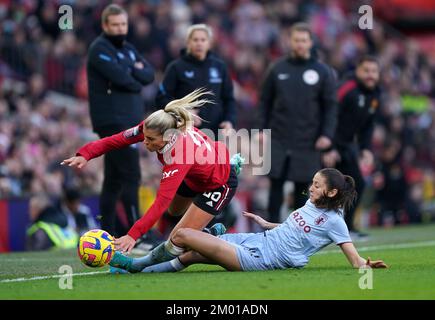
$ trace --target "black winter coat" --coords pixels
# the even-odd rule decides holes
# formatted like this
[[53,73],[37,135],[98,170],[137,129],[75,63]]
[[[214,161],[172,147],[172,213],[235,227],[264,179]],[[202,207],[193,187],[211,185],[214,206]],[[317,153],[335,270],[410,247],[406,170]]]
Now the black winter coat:
[[[102,34],[94,40],[89,49],[87,65],[87,70],[89,97],[90,113],[93,127],[96,132],[108,127],[116,127],[120,131],[136,125],[142,121],[144,117],[144,103],[141,94],[142,87],[154,81],[154,70],[146,60],[142,58],[133,45],[127,42],[120,48],[114,46],[111,41]],[[141,62],[145,65],[143,69],[134,68],[134,62]]]
[[372,136],[374,127],[374,120],[380,108],[381,102],[381,91],[379,87],[372,89],[367,88],[353,76],[348,78],[339,86],[337,95],[338,97],[338,123],[334,139],[335,148],[343,149],[349,147],[358,143],[360,149],[370,149]]
[[[328,136],[332,141],[337,121],[336,84],[334,72],[330,67],[312,58],[305,60],[286,57],[280,59],[269,68],[263,84],[260,100],[260,129],[271,128],[271,169],[270,176],[274,178],[284,178],[296,182],[309,182],[314,174],[321,168],[320,152],[315,149],[315,143],[321,135]],[[290,160],[288,170],[283,172],[285,161],[288,156]]]
[[235,128],[236,116],[236,106],[233,91],[232,81],[224,62],[213,54],[209,52],[205,60],[201,61],[182,50],[181,57],[171,62],[166,69],[163,81],[160,85],[156,99],[156,103],[159,108],[163,108],[166,104],[175,99],[179,99],[197,89],[203,87],[213,92],[214,95],[206,98],[214,101],[214,104],[208,104],[201,107],[199,111],[199,116],[208,122],[203,122],[200,129],[207,128],[213,130],[216,136],[219,124],[224,121],[230,121]]

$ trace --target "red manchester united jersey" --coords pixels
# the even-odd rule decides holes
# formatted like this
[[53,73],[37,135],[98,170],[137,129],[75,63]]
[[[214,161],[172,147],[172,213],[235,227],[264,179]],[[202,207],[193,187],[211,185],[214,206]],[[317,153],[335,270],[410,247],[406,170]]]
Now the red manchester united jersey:
[[[230,169],[228,150],[223,143],[211,140],[206,134],[196,128],[192,128],[183,132],[175,130],[168,135],[168,142],[163,149],[158,151],[158,159],[163,164],[162,177],[156,199],[144,216],[135,223],[128,233],[135,240],[150,229],[168,208],[178,189],[183,180],[189,188],[196,192],[200,193],[212,190],[226,183],[229,177]],[[143,122],[137,126],[111,136],[86,144],[76,153],[88,160],[95,158],[109,151],[122,148],[144,140],[143,127]]]

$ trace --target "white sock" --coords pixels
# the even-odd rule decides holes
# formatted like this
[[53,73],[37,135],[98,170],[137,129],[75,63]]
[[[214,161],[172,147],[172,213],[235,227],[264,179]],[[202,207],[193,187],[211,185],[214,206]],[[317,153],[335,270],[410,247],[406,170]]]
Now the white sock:
[[179,258],[178,257],[170,261],[170,263],[175,270],[178,271],[179,271],[185,268],[185,267],[181,262]]
[[171,254],[175,256],[178,256],[184,253],[185,251],[185,249],[181,247],[176,246],[170,239],[168,239],[165,244],[165,247],[167,251]]

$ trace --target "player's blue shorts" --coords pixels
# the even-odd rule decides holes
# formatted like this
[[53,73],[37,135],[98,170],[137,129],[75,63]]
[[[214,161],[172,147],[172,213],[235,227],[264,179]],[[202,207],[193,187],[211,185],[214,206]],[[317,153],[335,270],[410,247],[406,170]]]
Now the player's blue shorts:
[[243,271],[265,270],[269,270],[273,269],[267,258],[264,254],[266,249],[264,245],[264,233],[235,233],[233,234],[224,234],[219,236],[219,238],[228,242],[233,245],[236,249],[239,262]]

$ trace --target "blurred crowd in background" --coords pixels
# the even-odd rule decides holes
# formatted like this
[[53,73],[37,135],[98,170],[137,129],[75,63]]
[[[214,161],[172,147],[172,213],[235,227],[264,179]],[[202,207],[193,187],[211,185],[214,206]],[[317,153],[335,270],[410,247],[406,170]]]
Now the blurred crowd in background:
[[[424,49],[420,43],[376,19],[372,30],[363,31],[358,28],[358,1],[214,0],[151,0],[147,1],[113,1],[127,9],[129,16],[129,40],[156,69],[156,81],[143,90],[146,111],[152,111],[156,92],[167,64],[178,56],[185,42],[185,32],[192,23],[206,23],[213,28],[215,45],[213,51],[228,64],[233,80],[238,108],[238,128],[253,128],[262,79],[269,64],[286,52],[280,39],[284,29],[298,21],[308,21],[315,35],[316,52],[321,60],[333,66],[340,79],[352,70],[358,57],[365,53],[374,54],[379,60],[382,68],[381,83],[384,92],[381,116],[377,120],[373,141],[376,167],[364,169],[369,187],[364,197],[362,206],[364,214],[361,222],[364,226],[380,224],[387,225],[435,220],[435,82],[435,53]],[[58,27],[60,1],[0,1],[0,198],[25,197],[40,193],[61,197],[64,189],[74,187],[79,188],[83,194],[99,194],[102,181],[102,159],[93,160],[83,171],[75,172],[59,165],[63,159],[72,155],[79,146],[98,137],[92,132],[88,111],[85,67],[87,47],[101,31],[99,14],[110,1],[80,0],[65,2],[73,7],[73,31],[63,31]],[[248,194],[248,208],[262,212],[266,207],[268,186],[266,177],[242,175],[239,190]],[[143,198],[151,197],[161,177],[157,160],[142,150]]]

